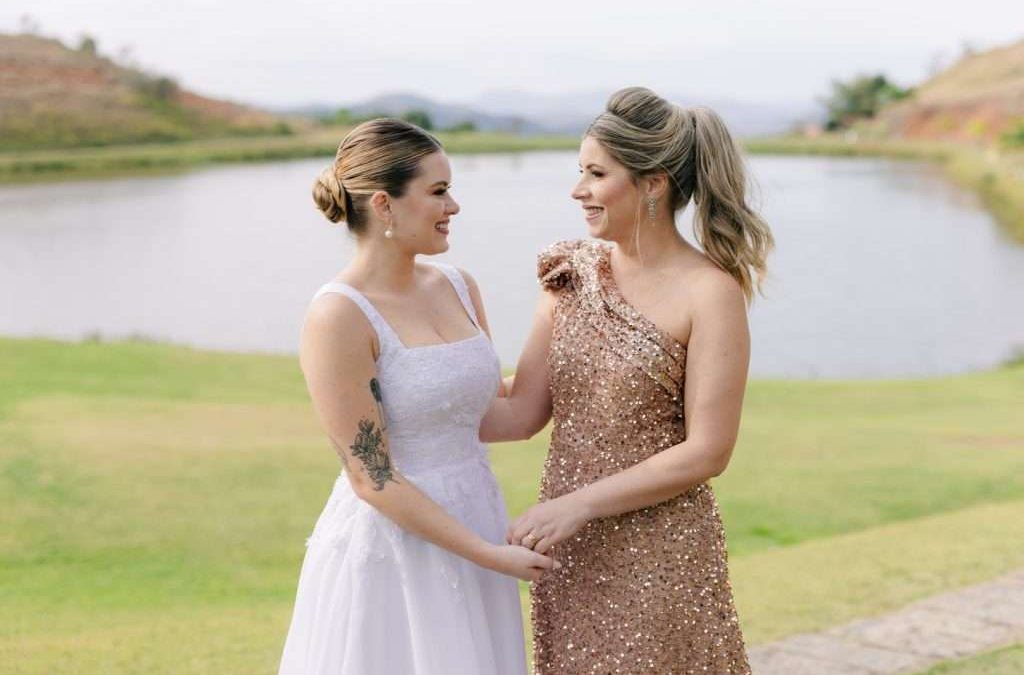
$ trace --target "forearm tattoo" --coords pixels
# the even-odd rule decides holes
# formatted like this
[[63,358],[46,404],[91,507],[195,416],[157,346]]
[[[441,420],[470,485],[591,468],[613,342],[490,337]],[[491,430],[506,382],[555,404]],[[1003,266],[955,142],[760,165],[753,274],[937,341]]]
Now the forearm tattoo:
[[382,429],[377,429],[372,421],[363,419],[358,422],[359,429],[354,444],[350,446],[353,456],[357,458],[362,462],[364,469],[374,485],[376,491],[381,491],[387,482],[399,482],[393,478],[393,469],[390,457],[383,447]]

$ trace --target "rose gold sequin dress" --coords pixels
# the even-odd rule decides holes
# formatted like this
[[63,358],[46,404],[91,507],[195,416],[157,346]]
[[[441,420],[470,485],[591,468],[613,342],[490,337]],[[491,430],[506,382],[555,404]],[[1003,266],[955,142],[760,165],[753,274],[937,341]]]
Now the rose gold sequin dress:
[[[533,585],[532,600],[536,675],[566,675],[604,673],[676,675],[695,673],[716,675],[750,673],[727,573],[727,556],[723,529],[712,489],[704,483],[671,500],[619,516],[592,521],[574,537],[554,547],[553,555],[564,565]],[[685,439],[682,397],[687,349],[626,303],[611,277],[610,246],[592,240],[557,243],[539,254],[539,278],[544,287],[558,292],[549,362],[553,402],[554,427],[541,486],[541,499],[555,498],[631,466]]]

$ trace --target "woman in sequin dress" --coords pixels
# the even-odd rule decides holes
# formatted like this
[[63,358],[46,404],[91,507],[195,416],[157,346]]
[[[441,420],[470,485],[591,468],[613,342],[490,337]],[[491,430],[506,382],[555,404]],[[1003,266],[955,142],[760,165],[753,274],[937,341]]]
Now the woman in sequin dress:
[[[535,674],[568,675],[583,673],[731,674],[750,672],[728,578],[725,538],[715,497],[707,481],[725,471],[736,440],[749,359],[746,308],[763,274],[772,238],[766,223],[746,205],[742,160],[722,121],[711,110],[678,108],[645,89],[631,88],[615,93],[580,143],[581,178],[571,193],[582,205],[592,240],[556,243],[539,255],[539,276],[543,291],[532,330],[507,397],[494,401],[480,428],[483,441],[531,437],[553,416],[551,444],[542,479],[541,500],[509,527],[509,540],[553,556],[563,567],[546,573],[532,588]],[[694,201],[694,230],[702,252],[677,233],[674,216]]]

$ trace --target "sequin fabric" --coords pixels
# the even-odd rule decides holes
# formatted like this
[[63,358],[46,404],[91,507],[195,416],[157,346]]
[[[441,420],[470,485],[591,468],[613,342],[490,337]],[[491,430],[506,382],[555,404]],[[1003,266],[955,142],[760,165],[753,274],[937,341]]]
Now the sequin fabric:
[[[594,521],[552,551],[563,566],[533,585],[531,596],[534,632],[534,666],[536,675],[619,674],[750,674],[750,670],[728,580],[725,538],[717,504],[711,488],[704,483],[675,498],[645,509]],[[625,301],[611,277],[610,246],[596,241],[570,241],[552,245],[539,254],[538,273],[542,286],[557,292],[551,350],[549,356],[554,426],[541,486],[541,499],[552,499],[627,468],[686,438],[682,401],[686,348],[653,324]]]

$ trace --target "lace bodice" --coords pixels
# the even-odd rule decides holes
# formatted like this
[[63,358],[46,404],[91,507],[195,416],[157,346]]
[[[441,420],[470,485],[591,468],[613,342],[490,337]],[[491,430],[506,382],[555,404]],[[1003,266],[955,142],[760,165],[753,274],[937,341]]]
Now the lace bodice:
[[344,294],[359,306],[376,332],[380,346],[377,364],[390,453],[397,469],[407,475],[429,472],[486,456],[486,447],[479,442],[478,432],[481,420],[496,392],[500,382],[500,364],[489,338],[480,328],[464,277],[452,266],[431,263],[447,277],[478,331],[476,335],[460,341],[416,347],[406,347],[392,328],[367,298],[350,286],[334,281],[323,286],[316,296],[329,292]]

